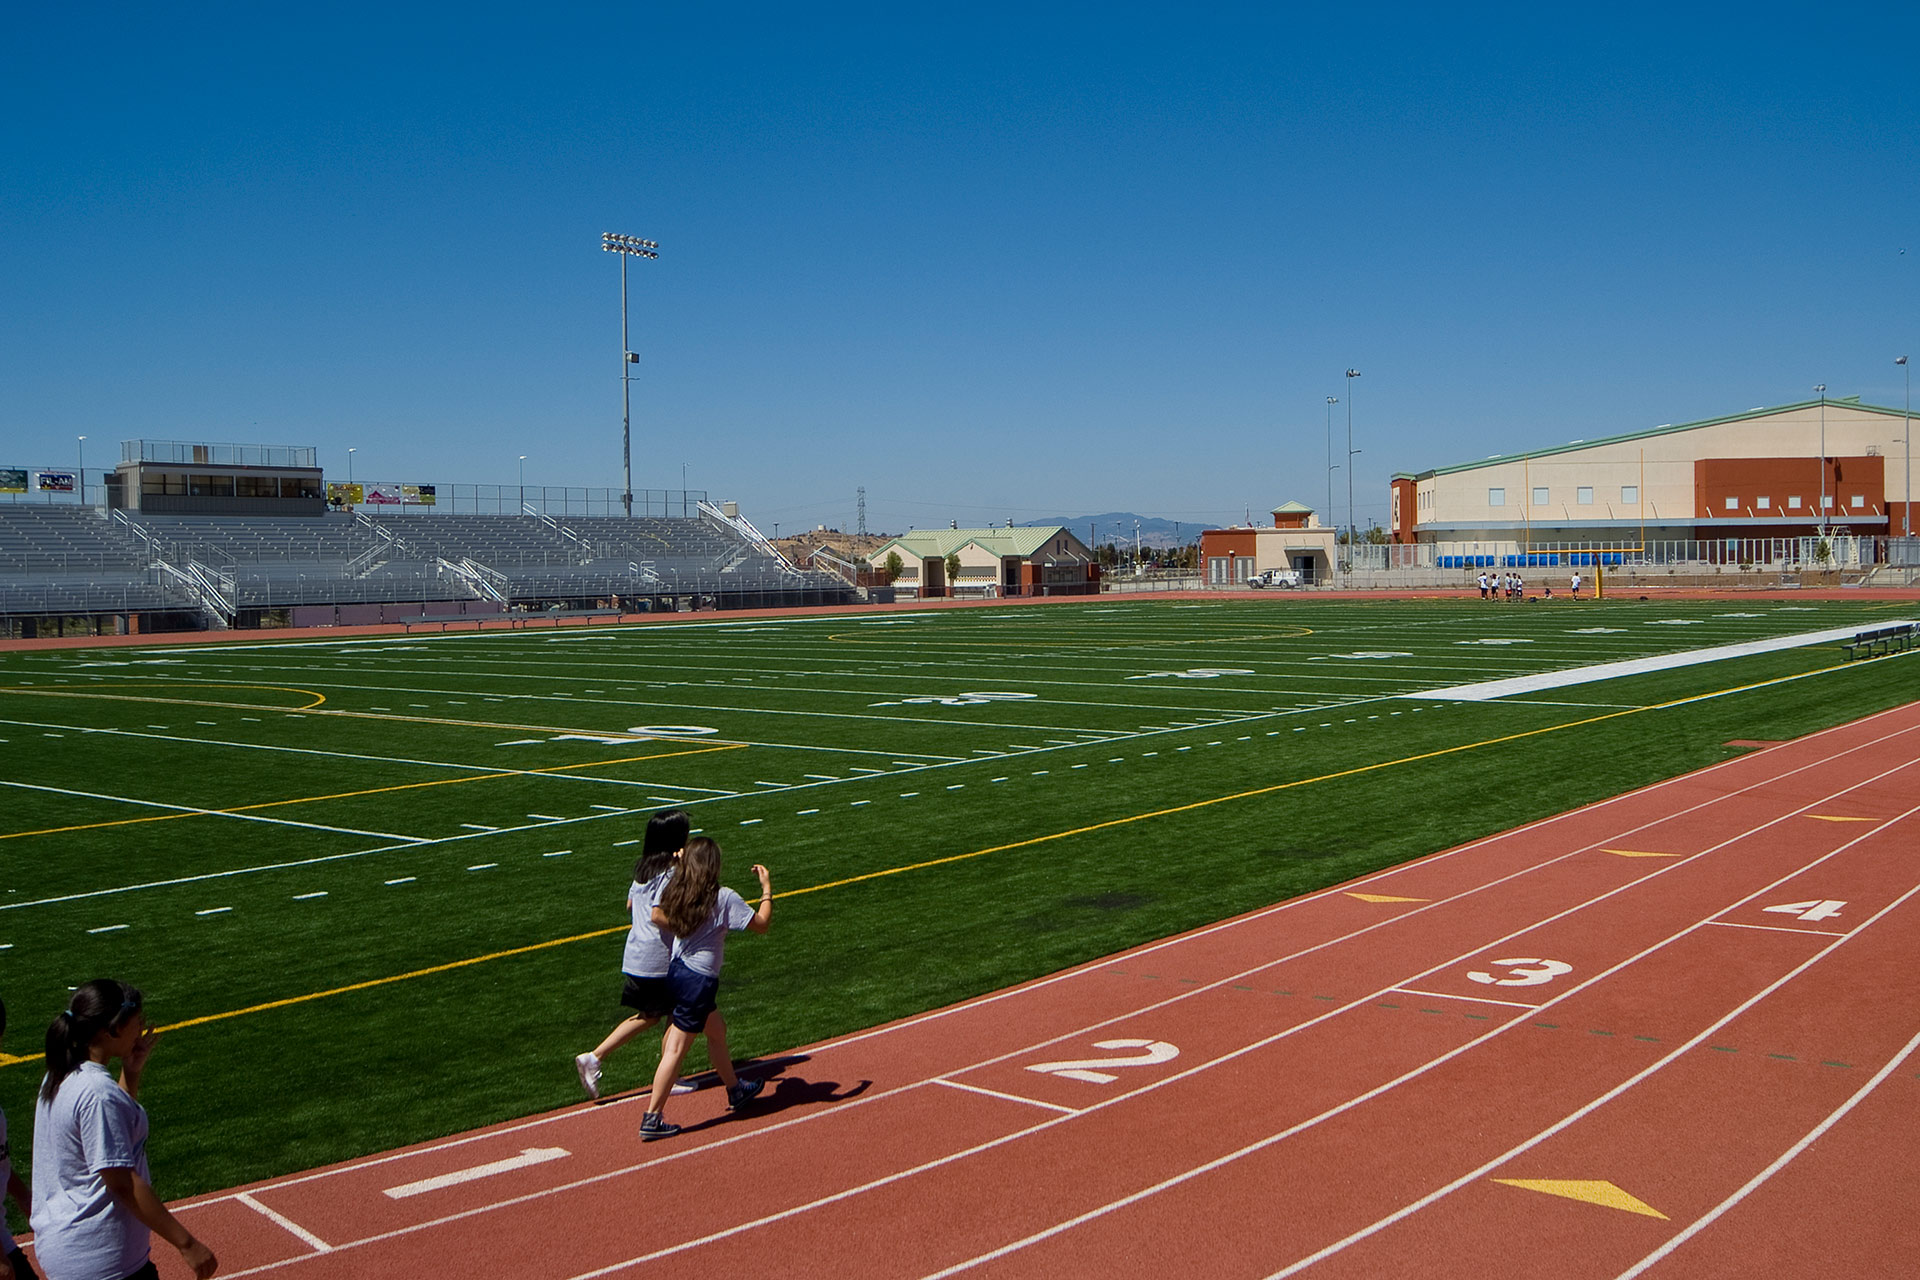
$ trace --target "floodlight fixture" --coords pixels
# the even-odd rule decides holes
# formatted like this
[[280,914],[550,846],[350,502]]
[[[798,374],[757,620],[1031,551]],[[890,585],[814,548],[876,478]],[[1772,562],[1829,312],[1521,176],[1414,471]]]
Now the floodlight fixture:
[[658,243],[650,240],[611,232],[602,235],[602,250],[620,255],[621,271],[622,390],[623,408],[622,445],[623,465],[623,509],[626,516],[632,516],[632,502],[630,404],[630,375],[627,366],[639,363],[639,355],[632,350],[628,335],[627,258],[659,259]]

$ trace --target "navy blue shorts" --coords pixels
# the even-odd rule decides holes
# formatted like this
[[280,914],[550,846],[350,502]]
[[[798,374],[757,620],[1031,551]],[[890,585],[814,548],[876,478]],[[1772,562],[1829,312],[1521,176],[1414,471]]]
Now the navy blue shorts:
[[623,974],[624,982],[620,1003],[642,1017],[655,1019],[665,1016],[674,1006],[674,997],[667,976],[638,977],[631,974]]
[[671,962],[666,981],[671,988],[673,1005],[671,1015],[674,1025],[691,1034],[701,1034],[709,1016],[715,1012],[720,981],[718,977],[709,977],[693,969],[676,956]]

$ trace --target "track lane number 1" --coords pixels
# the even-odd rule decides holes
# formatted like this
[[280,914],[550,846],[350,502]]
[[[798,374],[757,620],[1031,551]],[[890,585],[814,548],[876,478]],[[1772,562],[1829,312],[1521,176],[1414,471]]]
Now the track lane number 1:
[[1061,1061],[1029,1065],[1026,1070],[1094,1083],[1105,1084],[1115,1082],[1119,1077],[1104,1069],[1149,1066],[1171,1061],[1179,1055],[1178,1047],[1163,1041],[1132,1038],[1119,1038],[1095,1042],[1093,1047],[1107,1050],[1138,1049],[1137,1054]]
[[1493,960],[1492,965],[1505,967],[1508,971],[1506,976],[1500,978],[1487,971],[1470,971],[1466,977],[1479,984],[1512,987],[1544,985],[1555,978],[1573,972],[1573,966],[1558,960],[1522,957]]

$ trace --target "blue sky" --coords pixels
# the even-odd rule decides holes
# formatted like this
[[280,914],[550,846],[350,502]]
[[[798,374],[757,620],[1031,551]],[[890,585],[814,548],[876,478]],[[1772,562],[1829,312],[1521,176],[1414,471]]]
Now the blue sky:
[[1326,495],[1325,397],[1343,450],[1348,366],[1363,371],[1353,399],[1358,519],[1385,519],[1389,473],[1812,397],[1811,387],[1901,404],[1896,355],[1920,348],[1917,12],[1744,6],[1735,17],[1666,8],[1564,17],[1526,8],[1304,8],[978,7],[920,19],[891,6],[677,11],[481,6],[37,6],[12,13],[0,68],[0,465],[68,463],[83,432],[95,465],[124,437],[315,444],[329,473],[397,481],[512,483],[523,452],[528,483],[619,485],[619,271],[598,239],[608,229],[659,240],[661,260],[633,264],[635,487],[703,487],[768,526],[851,525],[859,485],[876,530],[1123,509],[1199,523]]

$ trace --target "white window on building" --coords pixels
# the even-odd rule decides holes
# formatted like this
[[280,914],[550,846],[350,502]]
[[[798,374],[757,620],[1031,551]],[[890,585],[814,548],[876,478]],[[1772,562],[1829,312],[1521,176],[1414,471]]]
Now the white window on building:
[[1852,505],[1856,510],[1866,506],[1866,501],[1863,495],[1855,494],[1852,498]]
[[1758,510],[1770,510],[1770,496],[1762,495],[1757,497],[1756,502],[1756,506]]
[[1729,511],[1738,511],[1740,507],[1738,498],[1730,496],[1725,499],[1725,509]]
[[1505,487],[1490,487],[1487,492],[1487,502],[1490,507],[1501,507],[1505,505]]
[[1594,490],[1592,486],[1578,486],[1576,491],[1577,495],[1577,504],[1582,505],[1591,505],[1594,500]]
[[1831,509],[1834,504],[1834,499],[1830,496],[1823,496],[1822,501],[1822,505],[1824,509]]
[[1230,557],[1208,557],[1208,567],[1209,583],[1213,585],[1225,585],[1228,580]]
[[1639,487],[1635,485],[1627,485],[1621,487],[1621,503],[1629,505],[1636,505],[1640,500]]
[[1791,510],[1796,510],[1802,506],[1802,498],[1798,495],[1790,495],[1786,504],[1786,509]]
[[1537,486],[1532,489],[1532,503],[1536,506],[1544,506],[1550,502],[1550,495],[1549,488],[1545,486]]

